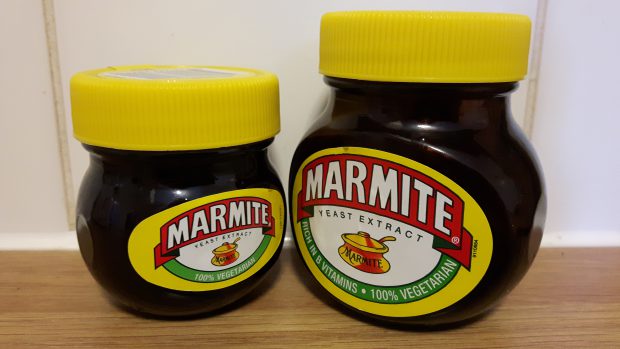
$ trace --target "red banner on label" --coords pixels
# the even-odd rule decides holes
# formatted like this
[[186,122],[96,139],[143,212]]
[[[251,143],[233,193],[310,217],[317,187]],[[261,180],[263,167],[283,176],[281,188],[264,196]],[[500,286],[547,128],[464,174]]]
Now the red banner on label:
[[297,197],[297,221],[314,216],[314,205],[329,205],[350,208],[365,211],[389,218],[420,229],[438,238],[433,245],[435,249],[453,258],[466,268],[470,269],[471,259],[472,236],[463,226],[464,201],[448,188],[430,177],[415,170],[387,160],[367,156],[348,154],[340,154],[321,157],[307,164],[302,171],[302,187]]
[[235,198],[222,200],[202,205],[187,211],[175,217],[163,225],[160,229],[160,243],[154,248],[155,264],[155,269],[179,256],[179,249],[203,240],[246,229],[261,228],[264,235],[275,236],[275,220],[272,213],[271,203],[267,200],[255,197],[239,197]]

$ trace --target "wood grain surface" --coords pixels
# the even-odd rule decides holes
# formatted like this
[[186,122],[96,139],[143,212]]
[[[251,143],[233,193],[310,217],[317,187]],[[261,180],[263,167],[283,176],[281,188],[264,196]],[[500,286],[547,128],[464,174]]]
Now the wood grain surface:
[[205,318],[174,321],[142,318],[115,307],[106,299],[87,271],[78,252],[0,252],[2,264],[0,271],[0,348],[40,348],[44,347],[81,348],[97,347],[106,348],[181,348],[186,347],[203,348],[265,347],[282,348],[317,347],[354,348],[423,347],[446,348],[488,348],[511,347],[552,348],[620,348],[620,249],[542,249],[532,268],[520,285],[493,311],[478,321],[462,327],[440,331],[411,331],[386,328],[360,321],[341,312],[333,302],[319,299],[306,271],[301,267],[294,251],[286,248],[270,280],[250,299],[223,313]]

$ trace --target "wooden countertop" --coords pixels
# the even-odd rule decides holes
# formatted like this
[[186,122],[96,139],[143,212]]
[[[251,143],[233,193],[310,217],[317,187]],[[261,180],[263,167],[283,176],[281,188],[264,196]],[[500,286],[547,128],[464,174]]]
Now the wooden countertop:
[[269,285],[262,288],[260,293],[244,304],[220,315],[200,319],[170,321],[141,318],[118,309],[107,301],[87,271],[78,252],[1,252],[0,287],[0,348],[40,347],[142,347],[159,348],[200,347],[267,347],[286,348],[309,347],[376,348],[396,347],[479,348],[483,347],[584,348],[611,347],[620,349],[620,248],[581,249],[542,249],[525,279],[497,308],[479,321],[452,330],[419,332],[390,329],[362,322],[340,312],[333,303],[321,301],[312,292],[306,272],[300,265],[294,251],[285,250]]

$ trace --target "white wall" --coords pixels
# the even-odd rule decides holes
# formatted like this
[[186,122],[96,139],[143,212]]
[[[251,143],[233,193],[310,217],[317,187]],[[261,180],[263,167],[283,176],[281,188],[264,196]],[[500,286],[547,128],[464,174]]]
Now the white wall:
[[548,188],[549,202],[547,243],[587,245],[620,244],[620,213],[618,203],[620,188],[620,99],[620,23],[617,16],[620,11],[620,1],[605,1],[555,0],[548,3],[538,89],[536,117],[533,132],[533,140],[544,166]]
[[41,1],[3,0],[0,4],[0,67],[2,74],[0,81],[0,232],[24,234],[46,232],[62,232],[68,229],[67,218],[64,202],[60,158],[55,130],[55,116],[42,7]]
[[[87,164],[87,154],[71,136],[68,84],[70,76],[79,71],[111,65],[138,64],[197,64],[245,66],[271,70],[280,76],[282,108],[282,132],[274,143],[272,155],[283,181],[288,177],[288,164],[294,148],[311,120],[322,107],[328,90],[318,73],[318,28],[321,14],[328,11],[351,9],[427,9],[512,12],[527,14],[535,21],[539,1],[445,0],[385,0],[293,1],[279,0],[247,1],[235,0],[223,1],[209,0],[175,1],[134,0],[130,1],[56,0],[52,11],[58,42],[50,46],[51,53],[59,56],[59,75],[65,102],[69,141],[67,152],[59,151],[46,45],[41,3],[34,0],[11,0],[0,3],[0,56],[2,67],[20,67],[10,71],[7,79],[0,80],[0,248],[39,248],[75,245],[66,216],[73,211],[70,199],[65,203],[63,194],[73,198]],[[573,76],[581,74],[589,55],[563,40],[565,31],[577,31],[574,21],[581,13],[573,4],[565,8],[552,1],[549,10],[540,80],[539,101],[534,128],[534,138],[546,171],[551,205],[546,244],[613,243],[620,245],[620,226],[610,220],[598,219],[595,227],[589,217],[606,205],[571,188],[572,178],[580,179],[579,164],[566,154],[578,149],[568,136],[583,129],[583,116],[607,118],[608,146],[620,144],[610,135],[614,125],[620,125],[609,113],[578,113],[574,118],[558,117],[578,109],[570,105],[592,98],[586,95],[592,88],[572,86],[572,79],[561,82],[565,93],[585,92],[584,98],[565,98],[556,85],[567,75],[564,69],[570,69]],[[525,114],[528,80],[515,96],[513,106],[517,120],[522,123]],[[607,35],[607,43],[620,32],[609,16],[607,30],[588,42],[594,49],[599,37]],[[601,170],[596,191],[612,184],[613,174],[604,175]],[[588,10],[611,16],[612,8],[591,6]],[[577,213],[583,213],[577,202],[583,197],[589,212],[582,220]],[[45,212],[35,219],[32,213],[33,205],[46,207]],[[620,55],[617,46],[608,45],[607,50],[617,59]],[[608,233],[591,239],[590,229]],[[67,172],[62,170],[61,159],[71,163]],[[572,60],[565,59],[565,52],[579,56]],[[589,133],[592,145],[599,136]],[[604,82],[603,75],[590,77]],[[604,70],[600,56],[598,69]],[[68,180],[63,187],[63,173]],[[557,127],[564,122],[566,129]],[[617,160],[614,169],[618,172]]]

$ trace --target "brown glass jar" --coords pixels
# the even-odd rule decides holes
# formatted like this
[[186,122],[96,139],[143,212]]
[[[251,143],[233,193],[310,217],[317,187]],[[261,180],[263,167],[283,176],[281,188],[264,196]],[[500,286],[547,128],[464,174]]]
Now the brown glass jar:
[[[491,63],[504,60],[506,51],[516,51],[512,46],[529,39],[529,22],[526,17],[514,15],[420,12],[345,12],[325,15],[322,22],[321,71],[332,90],[333,104],[298,146],[291,165],[289,193],[291,218],[298,250],[310,272],[324,290],[353,312],[370,319],[416,326],[434,326],[460,323],[481,315],[512,289],[528,270],[540,245],[546,206],[541,171],[531,146],[511,117],[509,99],[527,65],[527,44],[521,48],[522,52],[501,69]],[[423,32],[444,29],[437,42],[407,48],[393,47],[383,41],[411,38],[411,27]],[[426,51],[445,67],[411,67],[420,51]],[[471,54],[466,46],[472,39],[486,41],[487,50]],[[458,37],[464,46],[452,46],[455,34],[450,28],[469,27],[468,35]],[[499,30],[512,33],[512,43],[493,40]],[[372,23],[373,33],[358,40],[341,40],[349,36],[361,35]],[[458,59],[459,54],[465,55],[472,69]],[[390,40],[381,35],[383,31],[390,33]],[[351,52],[359,54],[352,63]]]
[[188,316],[211,312],[239,300],[258,286],[276,262],[282,247],[285,221],[284,196],[282,185],[267,156],[267,150],[279,128],[278,84],[275,75],[265,72],[236,68],[139,66],[135,67],[117,67],[80,73],[71,80],[74,132],[90,155],[90,164],[81,184],[77,205],[77,234],[81,253],[91,274],[115,301],[138,312],[162,316]]

